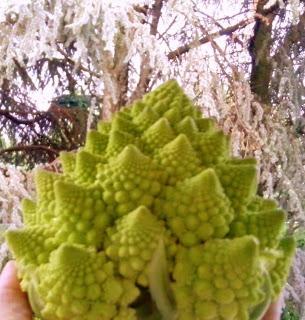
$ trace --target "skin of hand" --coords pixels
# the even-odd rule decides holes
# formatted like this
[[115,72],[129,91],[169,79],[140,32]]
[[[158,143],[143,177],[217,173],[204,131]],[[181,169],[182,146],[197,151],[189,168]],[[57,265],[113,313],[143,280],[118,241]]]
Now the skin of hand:
[[282,294],[279,299],[275,302],[270,305],[266,313],[262,319],[263,320],[280,320],[281,316],[281,313],[284,306],[284,299]]
[[32,320],[32,313],[27,297],[25,293],[21,291],[20,285],[17,276],[17,272],[15,264],[12,260],[6,264],[0,276],[0,319],[11,320]]
[[[11,320],[32,320],[32,313],[27,297],[25,293],[21,291],[20,285],[17,276],[17,272],[15,262],[11,261],[7,263],[0,276],[0,319]],[[283,296],[279,300],[274,303],[272,303],[264,316],[261,320],[280,320],[280,317],[283,304]]]

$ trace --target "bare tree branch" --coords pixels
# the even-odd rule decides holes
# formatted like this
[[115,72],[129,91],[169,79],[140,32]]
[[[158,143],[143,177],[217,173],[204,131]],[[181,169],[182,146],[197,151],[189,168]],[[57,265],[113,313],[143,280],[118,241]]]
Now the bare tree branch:
[[[150,58],[148,52],[147,52],[143,55],[140,68],[140,77],[135,90],[134,91],[129,101],[131,102],[141,97],[147,90],[149,85],[150,79],[151,73],[152,75],[152,70],[149,64]],[[161,13],[163,5],[164,0],[156,0],[152,7],[150,11],[152,18],[152,20],[150,30],[150,34],[156,37],[160,16],[161,18]]]
[[[74,66],[76,65],[75,61],[69,57],[69,56],[57,43],[57,49],[59,52],[59,53],[63,55],[66,60]],[[88,73],[93,76],[97,78],[100,78],[101,76],[102,75],[89,69],[80,64],[78,66],[78,69]]]
[[267,10],[264,9],[266,0],[259,0],[257,3],[255,18],[254,33],[250,41],[248,50],[252,61],[252,65],[250,79],[251,89],[259,98],[263,103],[270,103],[269,86],[271,80],[272,64],[270,54],[272,42],[272,24],[277,13],[280,7],[278,2]]
[[26,152],[31,151],[35,151],[39,150],[54,154],[57,156],[58,156],[60,151],[54,149],[48,146],[40,145],[18,145],[20,146],[16,146],[0,150],[0,156],[6,153],[10,153],[15,152],[22,151]]
[[200,40],[195,40],[187,44],[183,45],[172,51],[167,54],[168,59],[171,60],[178,58],[179,58],[184,54],[188,52],[192,49],[204,44],[210,42],[210,39],[214,39],[225,35],[230,35],[234,32],[241,29],[245,28],[245,27],[253,22],[253,20],[251,19],[246,19],[241,21],[234,25],[230,26],[226,28],[213,33],[208,36],[205,36],[199,39]]
[[174,24],[176,22],[177,18],[177,16],[174,17],[174,18],[168,26],[164,31],[164,33],[163,31],[161,35],[160,33],[158,37],[159,39],[164,37],[164,35],[168,33],[168,32]]
[[159,21],[161,14],[162,7],[163,5],[163,1],[165,0],[156,0],[152,7],[151,12],[152,17],[152,21],[151,25],[150,32],[151,35],[155,35],[157,34],[157,30]]
[[144,15],[147,16],[149,8],[148,5],[144,5],[142,6],[138,5],[134,5],[133,8],[135,11]]
[[147,53],[146,54],[142,56],[142,59],[140,69],[140,77],[136,88],[132,94],[130,99],[130,103],[142,97],[145,92],[146,92],[149,85],[150,79],[150,75],[152,71],[152,70],[149,65],[149,57]]
[[44,112],[35,117],[36,118],[30,119],[20,119],[12,115],[11,112],[4,110],[0,110],[0,116],[3,116],[10,120],[16,124],[22,124],[29,125],[39,121],[40,120],[45,118],[46,117],[46,113]]
[[13,59],[17,69],[17,71],[23,80],[25,84],[28,84],[30,86],[31,90],[37,90],[37,89],[28,73],[27,74],[26,68],[22,67],[19,62],[15,59]]

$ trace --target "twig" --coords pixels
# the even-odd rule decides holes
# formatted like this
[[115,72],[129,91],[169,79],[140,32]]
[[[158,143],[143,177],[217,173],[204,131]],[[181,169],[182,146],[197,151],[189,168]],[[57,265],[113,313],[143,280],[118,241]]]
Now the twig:
[[25,68],[21,66],[19,62],[14,58],[13,60],[17,68],[17,71],[21,77],[24,81],[24,82],[29,84],[32,90],[37,90],[37,89],[33,82],[31,78],[28,74]]
[[[196,11],[203,15],[212,21],[213,21],[214,24],[222,30],[226,29],[225,28],[222,24],[218,22],[215,18],[204,12],[197,9],[197,8],[194,3],[194,9],[195,13]],[[243,43],[236,35],[233,40],[233,41],[238,42],[243,48]]]
[[150,34],[152,35],[156,35],[157,33],[157,29],[159,21],[161,14],[161,12],[163,4],[163,0],[156,0],[152,7],[151,12],[152,17],[152,21],[150,30]]
[[29,120],[30,119],[19,119],[11,114],[9,111],[0,110],[0,116],[3,116],[7,118],[13,122],[17,124],[22,124],[29,125],[39,121],[40,120],[46,117],[47,112],[42,113],[34,118]]
[[[60,48],[59,44],[57,44],[57,49],[59,53],[63,55],[66,60],[74,66],[76,65],[76,62],[68,56],[64,50]],[[97,78],[101,78],[101,75],[87,68],[80,64],[77,65],[79,69],[85,72],[87,72],[91,75],[95,76]]]
[[[142,58],[140,69],[140,76],[136,88],[132,94],[129,100],[129,102],[131,102],[141,97],[146,91],[148,87],[150,81],[150,77],[152,73],[152,69],[149,65],[149,53],[145,52]],[[161,17],[161,12],[164,0],[155,0],[155,1],[150,11],[151,17],[152,15],[152,20],[150,28],[150,34],[154,36],[156,36],[160,17]]]
[[168,59],[171,60],[178,58],[182,55],[188,52],[192,49],[204,44],[210,42],[210,39],[214,39],[220,37],[224,35],[230,35],[234,32],[245,27],[253,22],[253,19],[245,19],[247,20],[243,20],[238,23],[234,25],[218,31],[213,33],[208,36],[203,37],[198,40],[191,41],[190,43],[183,45],[172,51],[167,54]]
[[147,16],[148,12],[148,5],[141,6],[139,5],[134,5],[133,8],[136,12],[143,14],[145,16]]
[[35,151],[40,150],[45,151],[49,153],[53,153],[54,154],[59,155],[59,151],[47,146],[43,145],[19,145],[21,146],[16,146],[0,150],[0,156],[6,153],[22,151],[28,152],[29,151]]
[[177,18],[177,17],[176,15],[170,24],[169,24],[165,31],[161,34],[159,34],[158,39],[163,38],[166,33],[167,35],[167,33],[175,22],[176,22]]

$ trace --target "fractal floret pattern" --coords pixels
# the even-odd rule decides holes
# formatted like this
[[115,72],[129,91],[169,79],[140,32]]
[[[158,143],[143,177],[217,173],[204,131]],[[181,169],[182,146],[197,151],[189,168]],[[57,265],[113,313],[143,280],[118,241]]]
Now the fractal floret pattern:
[[76,153],[63,152],[60,156],[63,174],[36,169],[37,200],[23,199],[24,228],[7,232],[6,239],[17,262],[22,287],[28,294],[35,318],[45,320],[158,320],[260,320],[269,305],[278,297],[286,281],[295,248],[294,240],[288,236],[285,227],[285,214],[274,201],[257,196],[257,165],[254,159],[238,159],[231,156],[229,139],[216,125],[213,119],[203,118],[199,109],[195,107],[176,82],[172,80],[162,85],[142,99],[114,114],[111,121],[99,123],[97,130],[88,132],[85,146]]

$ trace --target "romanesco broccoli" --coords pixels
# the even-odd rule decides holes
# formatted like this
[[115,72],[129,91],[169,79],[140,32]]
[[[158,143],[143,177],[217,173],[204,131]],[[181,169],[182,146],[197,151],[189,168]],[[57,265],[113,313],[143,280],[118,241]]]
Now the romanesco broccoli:
[[217,128],[214,119],[205,119],[175,81],[169,81],[130,106],[116,113],[110,122],[100,121],[97,130],[88,132],[85,146],[76,153],[62,152],[60,156],[63,172],[58,174],[36,169],[37,200],[24,199],[22,203],[25,227],[21,230],[7,231],[6,240],[17,262],[23,290],[27,292],[36,317],[45,320],[248,320],[260,319],[271,301],[276,299],[285,283],[295,248],[294,239],[285,236],[285,214],[274,201],[257,197],[257,170],[255,159],[238,159],[231,156],[229,138]]

